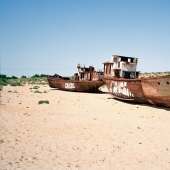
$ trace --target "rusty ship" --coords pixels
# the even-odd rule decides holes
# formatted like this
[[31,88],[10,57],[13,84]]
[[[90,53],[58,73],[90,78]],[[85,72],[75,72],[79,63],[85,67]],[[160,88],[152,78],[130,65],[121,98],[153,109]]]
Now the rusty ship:
[[81,67],[79,63],[77,67],[78,69],[78,73],[75,73],[73,77],[72,75],[72,78],[67,77],[63,77],[57,74],[56,74],[52,76],[51,75],[47,75],[47,79],[48,83],[51,88],[56,88],[62,90],[78,92],[100,92],[99,87],[103,86],[104,85],[104,81],[99,77],[104,74],[103,73],[102,71],[96,71],[93,66],[85,67]]
[[137,71],[137,68],[138,58],[115,55],[112,55],[110,61],[102,63],[104,64],[104,73],[102,77],[102,78],[106,85],[110,94],[116,98],[122,100],[138,103],[146,103],[161,106],[170,107],[170,75],[153,77],[140,77],[140,71]]

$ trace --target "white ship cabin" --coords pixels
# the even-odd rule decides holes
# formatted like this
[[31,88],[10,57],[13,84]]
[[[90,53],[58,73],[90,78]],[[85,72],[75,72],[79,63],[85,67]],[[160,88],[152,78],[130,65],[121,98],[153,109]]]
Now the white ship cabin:
[[114,77],[123,78],[137,78],[139,75],[139,71],[136,71],[137,66],[138,58],[122,56],[116,55],[112,55],[110,60],[109,62],[105,62],[103,63],[104,65],[104,76]]

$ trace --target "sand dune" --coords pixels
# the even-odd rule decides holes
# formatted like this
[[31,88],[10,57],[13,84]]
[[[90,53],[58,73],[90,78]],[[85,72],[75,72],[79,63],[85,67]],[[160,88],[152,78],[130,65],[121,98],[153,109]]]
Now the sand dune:
[[[51,89],[47,86],[41,85],[39,89],[42,93],[34,93],[35,89],[30,89],[35,85],[27,85],[19,87],[5,86],[1,92],[0,119],[0,169],[5,170],[23,169],[36,170],[74,170],[78,169],[83,170],[105,169],[110,170],[151,170],[170,170],[170,109],[166,108],[147,105],[131,104],[115,100],[108,94],[106,88],[101,89],[106,93],[93,94],[95,93],[79,93],[69,92]],[[48,100],[50,104],[37,104],[41,100]]]

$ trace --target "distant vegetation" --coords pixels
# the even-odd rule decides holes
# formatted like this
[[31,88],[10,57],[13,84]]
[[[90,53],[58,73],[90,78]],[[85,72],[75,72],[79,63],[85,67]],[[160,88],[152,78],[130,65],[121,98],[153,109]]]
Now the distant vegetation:
[[[44,74],[36,74],[31,77],[27,77],[23,75],[22,74],[21,78],[15,77],[17,76],[7,77],[6,75],[2,74],[0,74],[0,91],[2,90],[2,86],[8,86],[6,85],[17,86],[23,86],[28,83],[28,84],[43,85],[49,84],[48,83],[46,77],[46,75]],[[148,72],[140,73],[140,77],[153,77],[166,75],[170,75],[170,71],[166,71],[168,72]],[[32,89],[38,89],[38,86],[36,86]]]
[[43,85],[47,84],[46,74],[45,76],[45,74],[40,74],[42,75],[35,74],[35,75],[31,77],[21,76],[21,78],[15,77],[17,76],[7,77],[6,75],[2,74],[0,74],[0,86],[5,86],[9,85],[14,86],[24,86],[26,83],[31,84],[43,84]]
[[154,77],[161,76],[170,75],[170,71],[166,71],[168,72],[148,72],[140,73],[140,77]]

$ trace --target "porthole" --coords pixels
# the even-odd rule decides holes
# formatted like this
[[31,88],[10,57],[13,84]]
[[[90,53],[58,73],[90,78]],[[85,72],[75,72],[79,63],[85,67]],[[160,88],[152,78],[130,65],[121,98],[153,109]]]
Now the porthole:
[[169,85],[169,82],[166,83]]
[[160,82],[158,82],[158,85],[160,85]]

